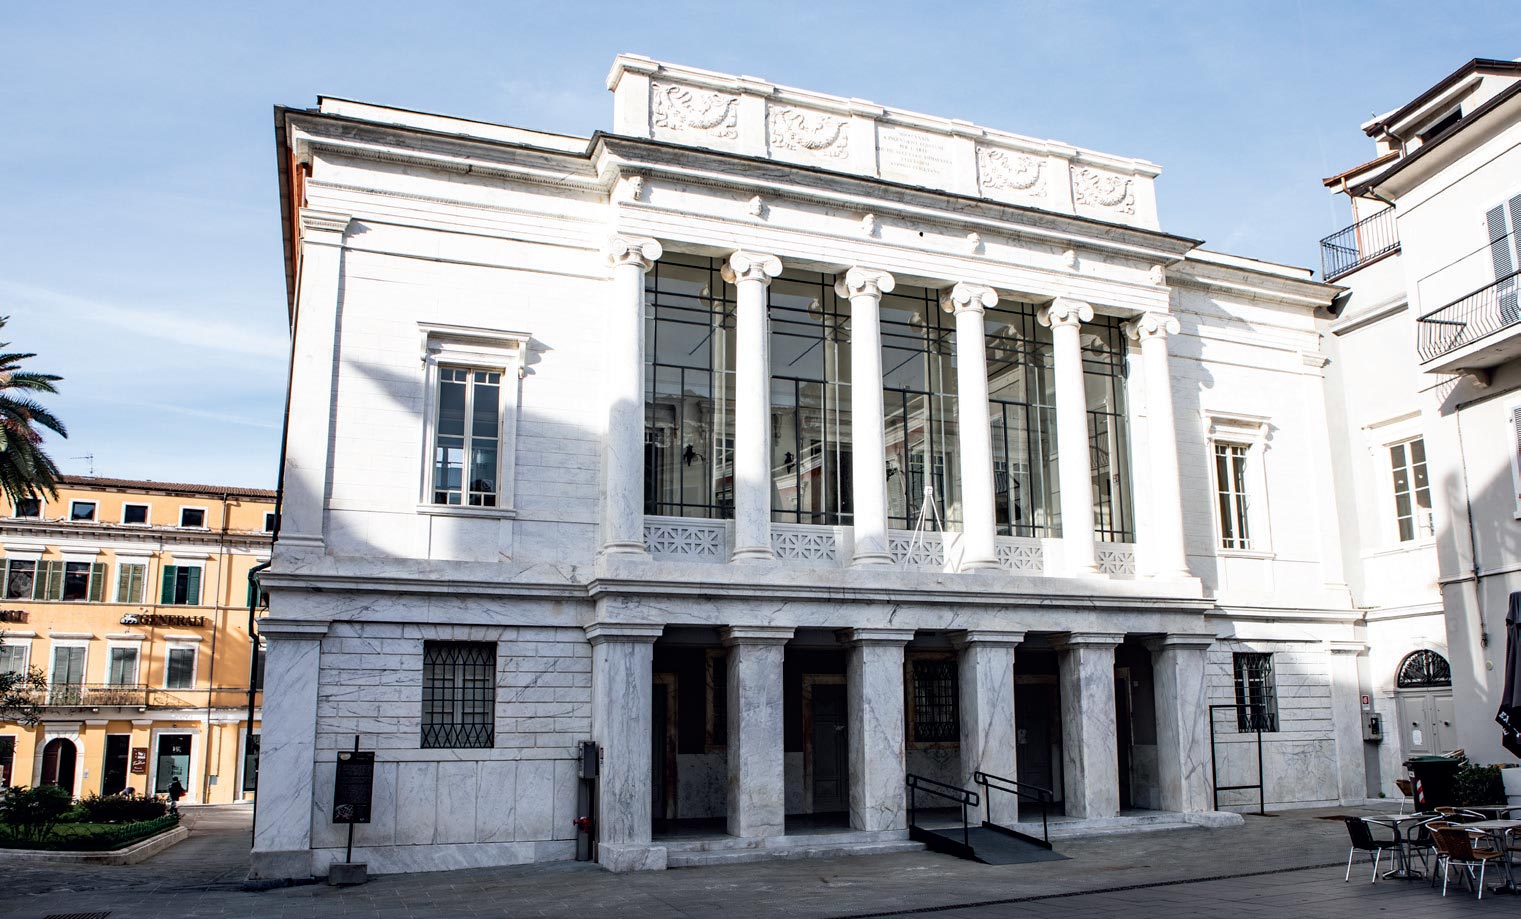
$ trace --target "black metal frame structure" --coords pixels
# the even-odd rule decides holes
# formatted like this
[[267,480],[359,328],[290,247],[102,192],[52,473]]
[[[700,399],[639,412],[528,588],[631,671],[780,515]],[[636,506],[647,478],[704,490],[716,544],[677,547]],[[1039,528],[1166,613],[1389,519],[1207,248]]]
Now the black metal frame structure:
[[1232,703],[1221,703],[1209,705],[1210,742],[1214,809],[1220,810],[1220,793],[1226,791],[1255,790],[1259,793],[1259,815],[1266,816],[1265,803],[1265,774],[1264,770],[1263,731],[1260,723],[1253,729],[1242,729],[1243,734],[1249,730],[1256,734],[1256,744],[1258,775],[1258,781],[1254,784],[1247,784],[1223,786],[1219,784],[1216,721],[1215,712],[1223,709],[1232,710],[1238,714],[1238,727],[1243,713],[1239,710],[1245,707]]

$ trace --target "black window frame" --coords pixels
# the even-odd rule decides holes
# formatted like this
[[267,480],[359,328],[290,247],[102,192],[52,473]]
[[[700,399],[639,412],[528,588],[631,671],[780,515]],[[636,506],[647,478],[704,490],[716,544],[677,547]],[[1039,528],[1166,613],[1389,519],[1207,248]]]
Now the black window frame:
[[1279,716],[1276,693],[1276,676],[1272,652],[1233,652],[1232,669],[1238,728],[1243,733],[1254,732],[1273,733],[1279,731]]
[[1420,649],[1407,655],[1401,661],[1396,672],[1396,689],[1450,688],[1452,684],[1450,663],[1438,652],[1428,649]]
[[489,748],[494,746],[495,696],[498,646],[496,642],[429,640],[423,644],[423,681],[420,725],[420,744],[423,749],[456,749]]
[[949,657],[918,657],[910,660],[912,721],[911,739],[914,744],[943,744],[958,743],[960,739],[959,684],[959,669],[956,659]]

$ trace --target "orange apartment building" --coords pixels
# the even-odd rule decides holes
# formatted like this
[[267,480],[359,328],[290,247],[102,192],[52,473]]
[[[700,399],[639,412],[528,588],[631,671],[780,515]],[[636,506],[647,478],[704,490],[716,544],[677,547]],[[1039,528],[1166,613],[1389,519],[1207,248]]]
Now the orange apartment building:
[[263,671],[250,638],[250,568],[268,559],[275,522],[275,493],[270,490],[65,476],[55,498],[0,504],[0,671],[39,668],[48,678],[40,722],[32,726],[0,721],[0,781],[7,785],[57,784],[79,797],[92,793],[164,794],[176,776],[189,792],[183,803],[226,803],[252,799],[257,773],[260,692],[253,695],[253,734],[249,737],[250,679],[259,690]]

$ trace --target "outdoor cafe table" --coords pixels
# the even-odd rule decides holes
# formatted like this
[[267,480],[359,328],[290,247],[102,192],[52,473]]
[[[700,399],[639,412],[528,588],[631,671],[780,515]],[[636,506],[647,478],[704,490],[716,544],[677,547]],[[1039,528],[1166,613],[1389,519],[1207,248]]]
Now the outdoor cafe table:
[[1490,805],[1465,805],[1460,809],[1482,814],[1491,819],[1502,819],[1512,812],[1521,811],[1521,805],[1505,804],[1494,804]]
[[1435,814],[1387,814],[1362,817],[1366,822],[1389,826],[1393,831],[1396,850],[1401,862],[1401,867],[1384,874],[1384,878],[1405,879],[1420,878],[1422,875],[1410,867],[1409,841],[1404,835],[1402,828],[1407,824],[1412,825],[1435,819]]
[[[1521,829],[1521,820],[1497,819],[1479,821],[1458,825],[1459,829],[1478,831],[1482,831],[1492,837],[1502,855],[1501,861],[1506,872],[1506,883],[1494,889],[1494,892],[1516,893],[1521,891],[1516,884],[1509,850],[1507,846],[1507,835]],[[1484,808],[1469,808],[1479,810]]]

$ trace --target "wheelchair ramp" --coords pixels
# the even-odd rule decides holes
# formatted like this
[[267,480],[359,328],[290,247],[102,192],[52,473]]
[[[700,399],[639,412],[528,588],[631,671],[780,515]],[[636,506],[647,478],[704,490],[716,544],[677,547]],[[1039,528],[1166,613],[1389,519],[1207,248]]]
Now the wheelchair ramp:
[[961,827],[931,829],[915,826],[910,829],[910,838],[923,843],[931,850],[991,865],[1009,865],[1064,860],[1068,857],[1052,850],[1036,841],[1016,835],[1000,827],[985,824],[967,829],[964,837]]

